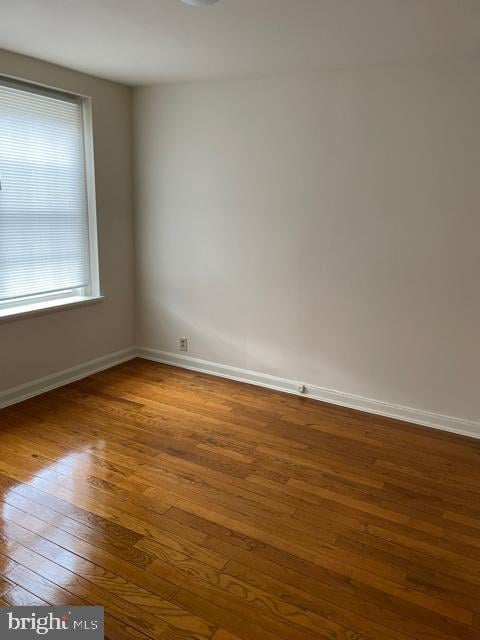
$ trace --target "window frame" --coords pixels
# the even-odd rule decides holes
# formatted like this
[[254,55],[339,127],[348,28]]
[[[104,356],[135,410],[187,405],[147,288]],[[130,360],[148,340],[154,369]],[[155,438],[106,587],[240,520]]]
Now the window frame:
[[92,101],[91,97],[2,73],[0,73],[0,85],[16,87],[31,93],[45,95],[76,102],[81,110],[85,176],[88,238],[89,284],[84,287],[50,293],[36,294],[20,298],[12,298],[0,302],[0,320],[17,317],[27,314],[35,314],[102,300],[99,269],[97,217],[95,181],[94,147]]

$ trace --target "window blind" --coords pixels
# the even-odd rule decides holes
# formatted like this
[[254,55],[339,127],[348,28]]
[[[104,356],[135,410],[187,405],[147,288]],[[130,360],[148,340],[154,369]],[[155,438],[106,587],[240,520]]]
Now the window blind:
[[82,103],[80,99],[0,79],[0,303],[5,301],[81,288],[89,285],[88,207],[87,203]]

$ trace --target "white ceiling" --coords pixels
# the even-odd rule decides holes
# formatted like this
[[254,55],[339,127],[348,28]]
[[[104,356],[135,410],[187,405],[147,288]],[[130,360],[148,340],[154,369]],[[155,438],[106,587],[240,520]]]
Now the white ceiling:
[[165,81],[248,76],[302,69],[312,69],[429,59],[447,59],[468,56],[480,57],[480,0],[221,0],[220,4],[202,8],[189,7],[176,0],[0,0],[0,48],[16,51],[83,71],[131,84],[147,84]]

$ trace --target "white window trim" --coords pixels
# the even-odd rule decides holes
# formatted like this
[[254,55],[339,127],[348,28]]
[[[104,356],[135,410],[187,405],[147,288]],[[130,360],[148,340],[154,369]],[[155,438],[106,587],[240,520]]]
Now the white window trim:
[[29,87],[34,91],[42,91],[75,97],[80,102],[82,111],[85,172],[88,224],[90,282],[88,287],[50,294],[42,294],[26,298],[6,301],[0,304],[0,321],[48,312],[102,301],[105,297],[101,294],[99,271],[97,220],[95,182],[94,149],[93,130],[92,101],[91,97],[23,79],[5,74],[0,74],[0,78]]
[[33,302],[28,304],[6,307],[0,310],[0,322],[6,321],[18,318],[36,315],[43,313],[61,310],[93,303],[100,302],[105,298],[101,295],[93,296],[89,296],[83,295],[81,296],[69,296],[41,302]]

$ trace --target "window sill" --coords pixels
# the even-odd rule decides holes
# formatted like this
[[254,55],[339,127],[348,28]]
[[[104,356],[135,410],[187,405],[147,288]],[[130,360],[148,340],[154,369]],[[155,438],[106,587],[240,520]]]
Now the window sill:
[[55,311],[62,310],[78,306],[96,303],[101,301],[105,298],[102,296],[73,296],[71,297],[33,303],[5,308],[0,308],[0,322],[17,318],[21,318],[45,313]]

